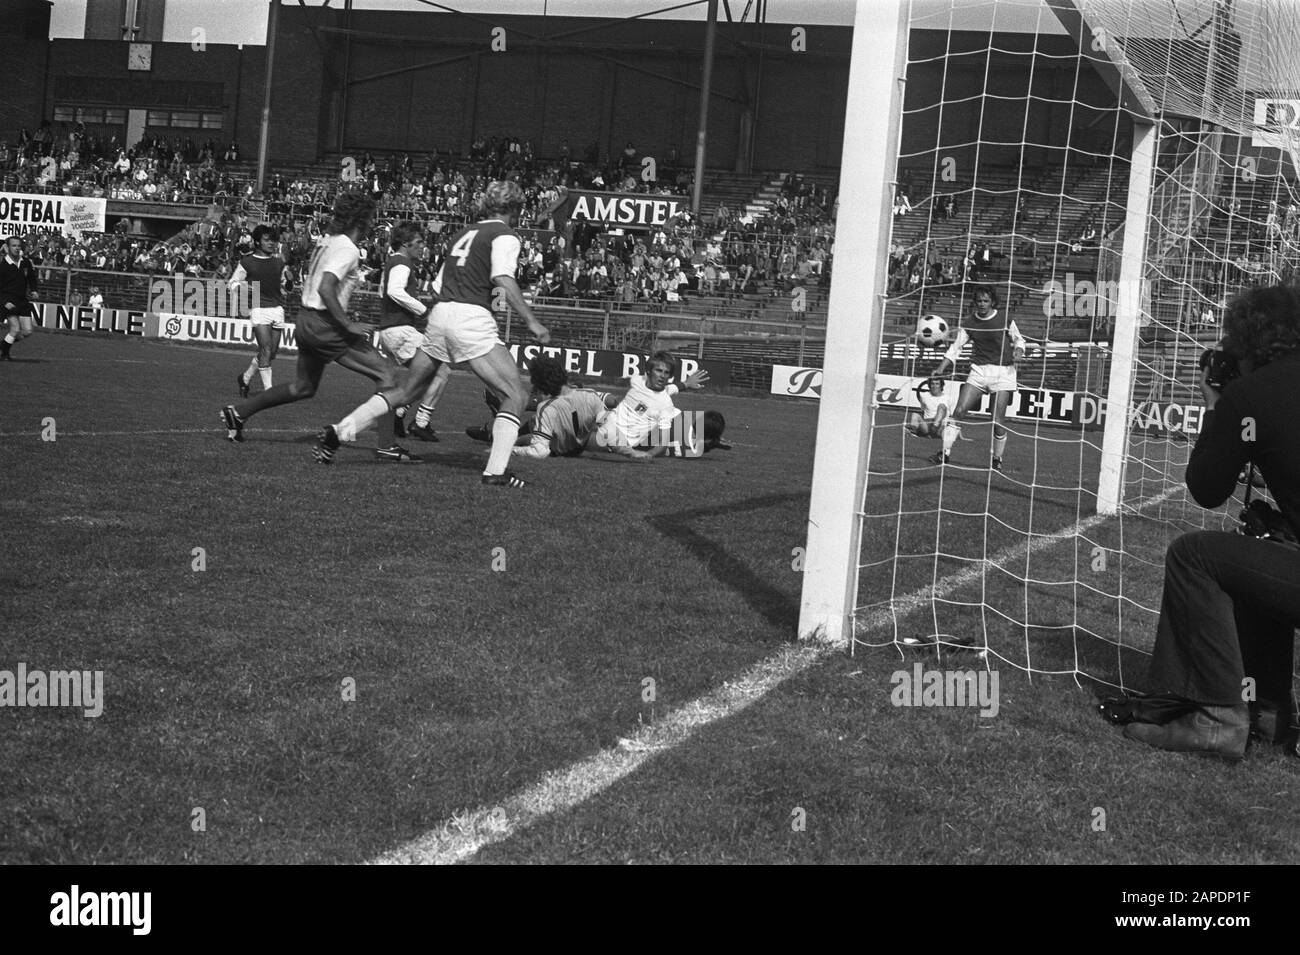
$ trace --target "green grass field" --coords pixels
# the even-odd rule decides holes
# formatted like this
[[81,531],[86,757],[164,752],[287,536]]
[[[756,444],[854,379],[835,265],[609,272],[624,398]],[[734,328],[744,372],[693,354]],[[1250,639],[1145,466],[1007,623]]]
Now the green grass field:
[[[723,410],[734,451],[644,467],[589,458],[549,460],[524,469],[537,485],[518,493],[478,485],[485,450],[460,430],[484,418],[479,384],[457,373],[434,423],[445,436],[422,467],[377,463],[365,449],[345,449],[329,470],[312,462],[314,431],[353,408],[370,390],[363,378],[331,368],[316,400],[267,412],[250,423],[246,444],[229,444],[216,416],[248,354],[142,341],[39,334],[0,369],[0,466],[9,486],[0,508],[5,556],[0,568],[0,668],[103,670],[106,702],[98,719],[72,709],[0,707],[0,863],[363,862],[497,806],[569,766],[596,781],[600,759],[640,749],[636,768],[514,826],[467,857],[478,862],[1297,862],[1296,763],[1263,751],[1236,768],[1130,745],[1100,721],[1076,671],[1140,685],[1144,609],[1158,599],[1163,524],[1139,520],[1103,524],[927,598],[928,587],[979,558],[1068,527],[1090,513],[1078,476],[1079,444],[1013,443],[1008,474],[925,467],[933,442],[900,443],[897,426],[879,428],[864,540],[863,622],[886,594],[903,610],[897,633],[986,633],[1001,676],[999,715],[986,719],[970,708],[892,706],[890,674],[913,666],[982,667],[972,656],[934,658],[894,648],[895,622],[864,631],[856,655],[792,647],[801,581],[791,556],[804,541],[817,409],[813,403],[685,395],[680,406]],[[758,673],[783,674],[767,689],[679,734],[673,721],[698,698],[721,699]],[[1073,570],[1098,545],[1116,557],[1095,580]],[[971,464],[984,455],[983,435],[958,450]],[[1046,486],[1028,502],[1028,480]]]

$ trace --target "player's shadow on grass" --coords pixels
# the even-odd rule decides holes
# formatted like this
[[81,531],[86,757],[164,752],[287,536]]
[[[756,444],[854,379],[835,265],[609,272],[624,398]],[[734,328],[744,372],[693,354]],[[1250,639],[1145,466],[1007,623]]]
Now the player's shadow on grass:
[[766,621],[793,634],[797,627],[799,611],[798,598],[778,589],[738,557],[700,531],[696,525],[701,519],[750,512],[798,501],[806,510],[808,494],[783,493],[764,496],[748,500],[648,517],[647,521],[655,530],[678,543],[694,555],[712,577],[744,598],[745,602]]

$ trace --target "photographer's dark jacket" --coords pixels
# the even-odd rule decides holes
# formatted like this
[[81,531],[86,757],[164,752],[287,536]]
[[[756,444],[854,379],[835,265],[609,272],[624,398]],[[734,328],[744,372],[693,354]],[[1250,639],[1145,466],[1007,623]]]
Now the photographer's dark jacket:
[[1238,474],[1249,460],[1255,463],[1279,509],[1293,527],[1300,527],[1300,356],[1289,356],[1270,363],[1227,384],[1213,410],[1207,414],[1187,468],[1186,484],[1193,498],[1203,507],[1214,508],[1226,502],[1236,490]]

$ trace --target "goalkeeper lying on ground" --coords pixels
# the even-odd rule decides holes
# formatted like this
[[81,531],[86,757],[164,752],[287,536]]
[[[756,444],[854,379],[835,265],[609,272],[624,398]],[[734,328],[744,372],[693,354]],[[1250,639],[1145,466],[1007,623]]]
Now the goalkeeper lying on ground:
[[[626,459],[647,462],[659,455],[697,457],[714,448],[729,449],[722,441],[726,420],[715,411],[682,416],[670,401],[677,388],[666,384],[673,371],[671,356],[661,353],[652,359],[649,380],[634,375],[631,389],[624,396],[569,386],[564,366],[558,359],[540,355],[530,363],[530,378],[535,392],[542,396],[531,424],[525,428],[513,453],[529,457],[578,456],[586,449],[609,451]],[[639,421],[652,418],[666,423],[661,431],[641,430]],[[683,381],[683,387],[700,388],[708,374],[702,372]],[[485,428],[469,428],[466,433],[479,440],[488,433]],[[651,402],[667,408],[656,407],[656,415],[648,415]]]

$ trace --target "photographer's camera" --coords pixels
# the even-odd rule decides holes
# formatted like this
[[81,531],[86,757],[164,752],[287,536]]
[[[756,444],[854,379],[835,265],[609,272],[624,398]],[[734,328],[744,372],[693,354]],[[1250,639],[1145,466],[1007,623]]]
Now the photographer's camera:
[[1236,358],[1230,354],[1218,348],[1208,348],[1202,354],[1198,362],[1200,370],[1207,373],[1206,383],[1217,390],[1221,390],[1229,382],[1239,377],[1241,373],[1240,367]]

